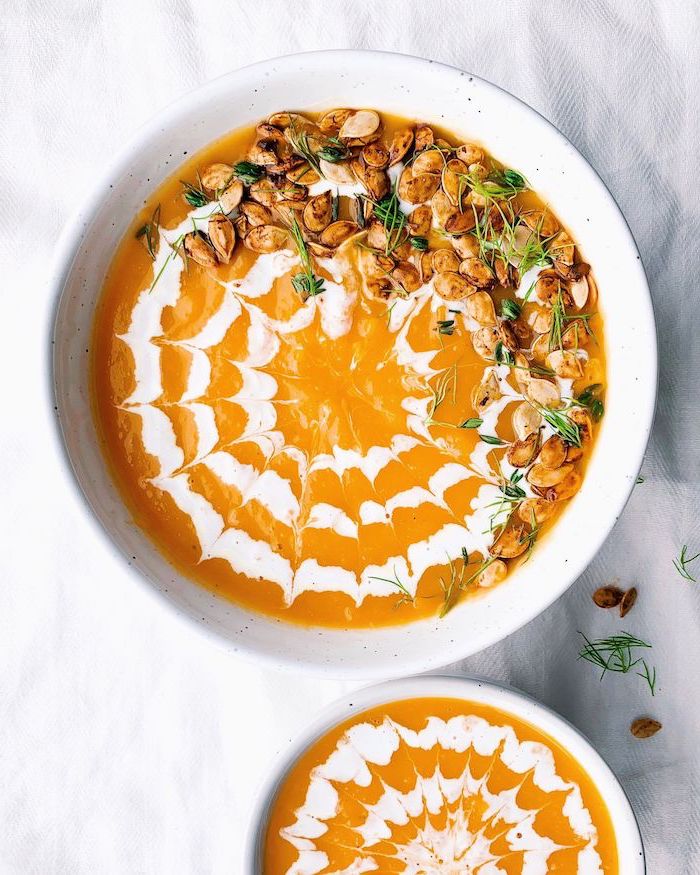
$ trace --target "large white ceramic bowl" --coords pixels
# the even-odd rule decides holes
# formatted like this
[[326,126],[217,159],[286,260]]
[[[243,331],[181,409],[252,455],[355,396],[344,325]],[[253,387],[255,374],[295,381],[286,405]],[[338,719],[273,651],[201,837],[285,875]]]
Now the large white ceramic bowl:
[[[67,460],[67,481],[77,482],[91,510],[109,536],[112,547],[128,558],[132,569],[170,603],[233,650],[287,667],[357,678],[387,677],[439,667],[502,639],[546,608],[577,578],[600,547],[621,512],[638,474],[652,421],[656,390],[656,337],[650,298],[640,258],[624,218],[599,177],[566,138],[533,110],[509,94],[469,73],[409,56],[370,52],[338,51],[287,56],[241,69],[218,79],[179,100],[146,125],[127,146],[62,235],[51,279],[57,304],[51,374],[52,390]],[[501,162],[519,168],[570,229],[595,271],[606,329],[609,382],[605,416],[583,486],[560,519],[552,536],[545,538],[527,562],[492,592],[457,607],[446,617],[388,629],[346,631],[297,627],[250,612],[210,594],[174,570],[132,521],[105,468],[92,419],[88,388],[89,350],[94,304],[114,250],[143,201],[175,168],[184,151],[191,153],[233,128],[253,122],[280,108],[319,109],[341,105],[370,106],[445,126],[466,139],[481,141]]]
[[612,770],[578,730],[558,714],[517,690],[477,679],[452,676],[424,676],[401,679],[357,690],[332,704],[310,725],[290,742],[288,748],[278,756],[261,786],[250,816],[243,852],[243,875],[262,875],[261,855],[270,808],[283,779],[304,751],[333,727],[375,706],[407,699],[426,697],[447,697],[493,706],[533,725],[561,744],[583,768],[599,791],[608,809],[614,829],[618,851],[618,871],[623,875],[644,875],[645,867],[643,848],[638,825],[628,799]]

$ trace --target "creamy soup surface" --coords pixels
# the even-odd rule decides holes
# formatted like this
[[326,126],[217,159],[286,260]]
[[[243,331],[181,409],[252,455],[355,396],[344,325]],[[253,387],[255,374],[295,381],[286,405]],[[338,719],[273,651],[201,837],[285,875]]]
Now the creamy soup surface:
[[262,853],[262,875],[311,875],[372,872],[411,875],[546,875],[611,875],[618,872],[616,843],[611,820],[600,794],[580,764],[554,740],[531,725],[493,707],[448,698],[421,698],[392,703],[359,714],[327,733],[302,755],[285,777],[271,807]]
[[256,127],[234,132],[192,157],[172,156],[179,169],[149,200],[114,256],[97,309],[92,363],[96,419],[108,462],[135,519],[173,564],[197,583],[250,608],[303,624],[362,626],[403,623],[429,615],[443,616],[459,602],[501,582],[514,565],[524,562],[580,485],[603,408],[605,365],[595,282],[570,237],[516,169],[503,168],[480,147],[444,131],[370,110],[344,110],[318,115],[276,114]]

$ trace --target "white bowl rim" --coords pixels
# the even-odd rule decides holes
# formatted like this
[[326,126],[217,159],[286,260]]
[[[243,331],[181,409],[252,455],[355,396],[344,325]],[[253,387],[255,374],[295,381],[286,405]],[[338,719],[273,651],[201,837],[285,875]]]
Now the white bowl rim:
[[330,704],[290,742],[289,746],[277,754],[260,784],[249,816],[244,843],[244,875],[259,875],[259,852],[269,811],[281,782],[303,752],[335,726],[373,707],[413,698],[454,698],[495,707],[522,719],[544,732],[562,745],[583,768],[598,790],[608,809],[616,837],[619,872],[625,875],[645,875],[645,861],[640,829],[629,799],[614,772],[581,731],[558,713],[516,688],[479,677],[437,674],[409,677],[364,687],[349,693]]
[[430,656],[403,654],[400,669],[393,669],[388,661],[357,670],[352,664],[290,658],[249,646],[244,635],[234,641],[218,630],[200,622],[189,612],[152,584],[145,575],[128,563],[126,554],[116,543],[111,533],[97,516],[72,464],[57,411],[58,400],[53,346],[62,294],[80,245],[83,232],[109,192],[110,184],[128,165],[130,157],[143,144],[149,141],[161,126],[223,87],[240,74],[266,70],[270,65],[289,63],[301,58],[311,61],[332,55],[351,62],[378,56],[425,70],[436,68],[471,77],[483,90],[504,96],[530,113],[556,138],[571,149],[572,159],[588,171],[608,202],[610,216],[627,239],[630,255],[636,254],[638,268],[637,285],[647,293],[639,298],[636,315],[648,345],[643,376],[648,387],[642,418],[646,426],[634,436],[636,451],[631,454],[629,469],[639,473],[653,423],[658,390],[658,357],[656,328],[651,297],[642,261],[628,224],[614,198],[596,170],[558,128],[523,100],[480,76],[453,66],[409,54],[369,50],[331,49],[287,54],[237,68],[187,92],[167,105],[139,127],[125,143],[66,223],[58,239],[49,268],[47,283],[50,303],[49,320],[46,326],[46,403],[52,408],[57,454],[62,460],[66,477],[99,538],[122,562],[150,596],[166,602],[176,616],[220,647],[231,649],[245,658],[294,672],[299,671],[341,679],[379,680],[440,668],[501,641],[543,612],[576,581],[610,533],[630,497],[634,484],[633,476],[619,492],[617,505],[606,508],[607,516],[615,519],[572,560],[563,582],[553,586],[547,596],[532,602],[531,608],[480,638],[477,646],[449,641],[438,646]]

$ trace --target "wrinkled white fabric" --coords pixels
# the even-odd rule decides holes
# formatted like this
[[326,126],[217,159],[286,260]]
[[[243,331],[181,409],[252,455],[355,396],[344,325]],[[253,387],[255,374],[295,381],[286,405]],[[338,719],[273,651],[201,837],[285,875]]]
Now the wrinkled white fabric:
[[[283,675],[238,661],[191,632],[144,592],[102,543],[93,543],[81,506],[64,486],[40,389],[47,361],[44,332],[51,306],[41,281],[62,224],[115,150],[137,126],[174,97],[231,68],[278,54],[322,48],[379,48],[430,57],[471,70],[517,94],[561,128],[599,171],[623,209],[639,244],[652,289],[659,325],[661,370],[658,414],[640,485],[603,550],[582,578],[550,610],[509,639],[455,668],[515,684],[555,708],[588,734],[622,780],[641,822],[651,875],[700,873],[699,757],[700,585],[680,579],[671,563],[683,542],[700,549],[700,436],[700,352],[698,328],[700,116],[700,7],[695,0],[566,0],[474,3],[445,0],[315,0],[293,3],[276,0],[104,0],[3,0],[0,22],[0,292],[2,296],[0,504],[0,870],[8,875],[241,874],[238,857],[252,793],[275,752],[347,684]],[[577,661],[577,628],[597,637],[621,626],[651,641],[659,679],[655,700],[634,675],[599,678],[592,666]],[[613,578],[639,588],[639,604],[622,624],[591,605],[590,591]],[[648,713],[661,719],[665,728],[655,739],[636,742],[628,732],[631,719]]]

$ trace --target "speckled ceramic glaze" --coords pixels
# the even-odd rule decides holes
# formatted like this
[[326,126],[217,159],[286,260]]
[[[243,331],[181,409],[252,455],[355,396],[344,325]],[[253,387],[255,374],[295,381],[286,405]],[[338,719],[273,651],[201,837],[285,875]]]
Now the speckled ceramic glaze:
[[357,690],[328,707],[317,720],[294,738],[273,765],[259,792],[249,822],[244,849],[244,875],[260,875],[262,846],[271,805],[279,787],[288,772],[306,749],[334,727],[356,715],[381,704],[416,698],[454,698],[495,707],[534,726],[562,745],[584,769],[604,799],[613,825],[618,851],[618,866],[620,875],[644,875],[646,870],[642,842],[635,816],[624,792],[610,768],[578,730],[554,712],[519,691],[477,679],[441,676],[423,676],[389,682]]
[[[476,651],[508,635],[550,605],[584,569],[611,530],[630,493],[641,463],[653,417],[656,388],[656,337],[650,299],[638,252],[622,215],[601,180],[571,144],[541,116],[509,94],[468,73],[412,57],[383,53],[342,51],[288,56],[248,67],[211,82],[172,105],[137,134],[67,228],[58,247],[51,280],[57,303],[50,375],[66,464],[66,482],[79,484],[94,517],[137,574],[183,614],[235,651],[291,669],[306,669],[339,677],[386,677],[437,667]],[[605,415],[583,486],[550,535],[539,544],[531,559],[492,591],[459,605],[445,618],[374,630],[307,629],[257,615],[212,595],[175,571],[134,523],[108,475],[97,441],[90,407],[88,377],[88,352],[95,301],[114,250],[145,198],[176,168],[185,152],[191,154],[229,130],[254,122],[280,108],[311,110],[342,106],[366,106],[446,126],[458,136],[482,142],[497,159],[522,171],[571,232],[596,273],[607,340],[608,384]]]

